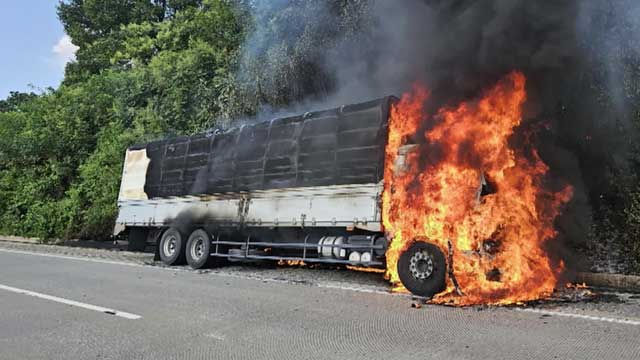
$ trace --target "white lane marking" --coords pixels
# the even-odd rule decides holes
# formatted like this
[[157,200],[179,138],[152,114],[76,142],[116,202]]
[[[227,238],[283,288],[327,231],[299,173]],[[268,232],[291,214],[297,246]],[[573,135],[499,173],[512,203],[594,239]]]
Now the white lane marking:
[[408,296],[413,297],[409,294],[393,293],[383,288],[370,287],[368,288],[355,285],[346,284],[338,283],[325,282],[315,283],[316,286],[321,288],[332,289],[345,290],[365,293],[385,295]]
[[140,319],[142,317],[140,315],[119,311],[112,309],[89,304],[40,293],[4,285],[0,284],[0,289],[16,293],[22,294],[56,302],[64,304],[78,307],[86,309],[105,313],[113,315],[132,320]]
[[526,308],[522,309],[518,307],[517,311],[524,312],[534,313],[552,316],[557,316],[575,318],[588,320],[614,323],[630,325],[640,326],[640,321],[636,320],[623,319],[606,317],[587,315],[564,312],[558,311],[538,309]]
[[225,336],[221,334],[215,333],[206,333],[205,336],[213,339],[222,341],[225,340]]
[[54,254],[41,253],[37,252],[16,250],[6,249],[0,249],[0,252],[13,253],[27,255],[41,256],[44,257],[57,258],[73,260],[102,263],[106,264],[119,265],[131,266],[138,267],[147,267],[147,265],[143,265],[134,263],[130,263],[118,261],[108,260],[96,258],[82,257],[64,255]]

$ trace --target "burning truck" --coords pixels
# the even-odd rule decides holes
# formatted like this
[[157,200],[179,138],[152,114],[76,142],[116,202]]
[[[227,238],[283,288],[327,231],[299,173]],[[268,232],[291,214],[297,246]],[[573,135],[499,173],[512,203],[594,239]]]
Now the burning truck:
[[159,258],[167,265],[186,263],[196,269],[238,261],[266,260],[351,265],[384,269],[395,291],[406,291],[438,301],[463,305],[481,303],[503,304],[538,299],[551,294],[563,270],[563,262],[548,253],[548,243],[557,236],[553,223],[563,205],[571,198],[571,187],[548,186],[547,168],[527,139],[514,141],[514,131],[521,123],[523,105],[526,99],[524,75],[514,71],[474,100],[430,112],[424,107],[430,93],[420,84],[399,99],[393,97],[246,125],[227,130],[163,140],[127,149],[118,201],[119,211],[114,234],[126,234],[131,244],[154,241]]

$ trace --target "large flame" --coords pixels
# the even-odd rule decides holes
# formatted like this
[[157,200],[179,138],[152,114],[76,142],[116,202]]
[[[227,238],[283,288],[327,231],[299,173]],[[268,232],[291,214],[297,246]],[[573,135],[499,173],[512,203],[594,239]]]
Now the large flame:
[[[425,240],[435,243],[447,255],[449,240],[453,250],[453,271],[463,295],[456,295],[451,280],[446,291],[433,300],[463,305],[474,304],[505,304],[538,299],[548,296],[557,284],[563,266],[561,262],[552,260],[545,250],[547,243],[557,235],[553,223],[561,208],[573,195],[569,186],[559,191],[546,190],[543,184],[548,168],[526,140],[512,141],[514,131],[521,123],[523,105],[526,99],[525,75],[514,71],[476,100],[440,110],[430,117],[424,107],[430,93],[421,86],[416,86],[391,108],[385,164],[385,189],[383,195],[383,224],[392,241],[387,252],[387,276],[399,291],[403,290],[397,271],[398,257],[416,240]],[[478,187],[484,175],[495,191],[485,196],[478,198]],[[404,155],[399,155],[402,147],[413,142],[417,144]],[[405,157],[403,167],[398,170],[397,161],[399,156]]]

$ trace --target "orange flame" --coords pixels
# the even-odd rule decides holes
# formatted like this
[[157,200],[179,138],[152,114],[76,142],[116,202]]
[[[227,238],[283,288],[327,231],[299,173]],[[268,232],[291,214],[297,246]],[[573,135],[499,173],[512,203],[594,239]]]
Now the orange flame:
[[385,271],[384,269],[368,267],[355,266],[351,265],[347,265],[346,268],[349,270],[362,272],[375,273],[385,273]]
[[279,260],[277,263],[278,266],[298,266],[303,267],[307,265],[306,263],[301,260]]
[[[548,169],[530,145],[516,146],[509,140],[521,122],[523,105],[526,100],[525,75],[513,71],[476,101],[463,103],[454,108],[443,108],[430,117],[424,107],[429,95],[423,86],[417,86],[392,107],[389,123],[389,131],[385,162],[385,189],[383,195],[383,224],[392,241],[386,254],[387,268],[386,275],[397,291],[406,291],[400,283],[397,268],[399,256],[413,241],[424,239],[437,245],[447,254],[447,242],[451,241],[453,249],[453,271],[464,295],[456,297],[452,284],[432,301],[463,305],[516,303],[546,297],[552,292],[563,269],[562,263],[552,261],[545,250],[545,244],[557,235],[552,223],[560,213],[560,209],[572,196],[571,186],[556,192],[545,190],[543,182]],[[494,192],[479,198],[478,191],[483,175],[490,182]],[[412,149],[404,151],[412,136],[416,142]]]

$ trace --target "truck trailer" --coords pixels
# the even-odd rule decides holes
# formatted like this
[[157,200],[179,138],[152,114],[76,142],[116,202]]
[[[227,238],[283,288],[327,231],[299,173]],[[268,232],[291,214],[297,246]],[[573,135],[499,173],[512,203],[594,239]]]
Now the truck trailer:
[[[166,265],[188,264],[195,269],[211,266],[221,266],[230,261],[295,261],[307,263],[339,264],[384,268],[386,251],[390,240],[382,225],[382,195],[384,184],[385,151],[390,108],[397,99],[391,96],[372,101],[248,124],[225,130],[172,138],[130,147],[126,152],[118,201],[119,212],[113,235],[127,236],[133,249],[151,243],[156,244],[156,255]],[[416,295],[431,296],[444,289],[447,264],[443,252],[434,244],[418,241],[405,252],[398,261],[398,271],[403,285]],[[402,164],[394,164],[394,168],[402,169]]]

